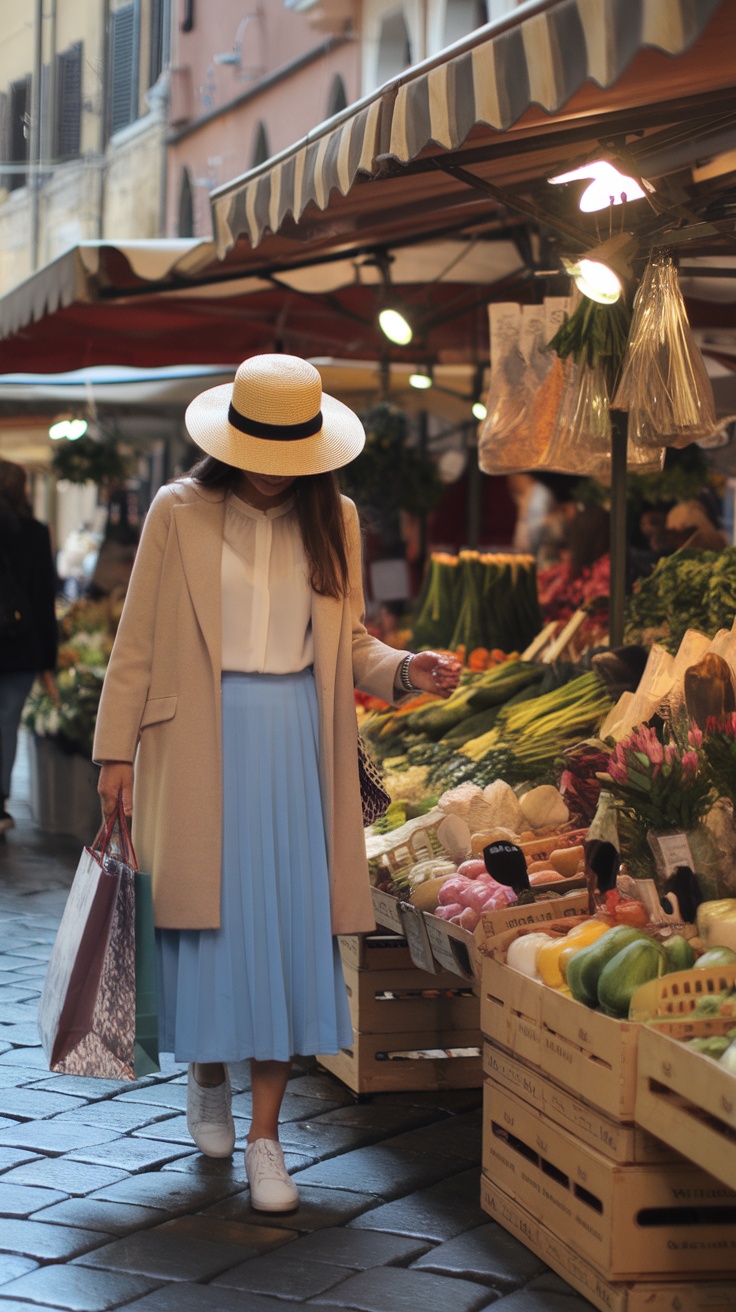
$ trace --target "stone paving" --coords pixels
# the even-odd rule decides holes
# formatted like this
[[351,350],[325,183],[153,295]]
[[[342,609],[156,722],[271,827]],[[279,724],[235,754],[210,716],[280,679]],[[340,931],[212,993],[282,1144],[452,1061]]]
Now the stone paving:
[[79,855],[78,841],[45,835],[31,821],[24,757],[21,751],[10,804],[17,826],[0,843],[0,1312],[100,1312],[120,1308],[146,1312],[283,1312],[302,1306],[318,1312],[352,1309],[368,1312],[464,1312],[591,1312],[591,1305],[480,1210],[481,1092],[396,1093],[360,1100],[313,1062],[295,1066],[284,1105],[282,1141],[303,1200],[297,1212],[282,1218],[251,1210],[242,1156],[250,1113],[247,1065],[231,1067],[238,1142],[232,1160],[205,1159],[194,1150],[185,1125],[186,1070],[163,1057],[161,1074],[131,1084],[54,1075],[48,1071],[36,1029],[36,1009],[47,959]]

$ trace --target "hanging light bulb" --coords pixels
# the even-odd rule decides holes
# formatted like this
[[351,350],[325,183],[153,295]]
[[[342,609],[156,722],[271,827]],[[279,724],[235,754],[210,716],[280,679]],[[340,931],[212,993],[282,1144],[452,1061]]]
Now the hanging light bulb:
[[487,409],[484,403],[477,401],[472,404],[472,413],[475,419],[480,422],[486,419],[487,415]]
[[623,232],[603,243],[576,261],[562,260],[565,268],[582,294],[601,304],[614,304],[623,293],[623,284],[632,277],[631,260],[639,247],[636,239],[631,233]]
[[87,431],[88,427],[88,423],[85,419],[66,418],[66,417],[51,424],[49,430],[49,437],[53,440],[66,439],[72,441],[79,440]]
[[413,330],[410,324],[401,311],[394,307],[386,307],[379,312],[378,319],[382,331],[389,341],[397,345],[404,346],[409,344],[413,337]]
[[617,275],[605,264],[599,261],[587,259],[580,260],[572,274],[576,286],[580,292],[589,298],[601,304],[613,304],[619,300],[623,290],[621,282]]
[[430,389],[433,385],[433,379],[429,368],[424,370],[415,372],[409,375],[408,381],[410,386],[418,390],[425,390]]
[[[591,213],[606,209],[612,204],[617,205],[646,197],[646,192],[637,180],[621,172],[607,160],[596,160],[586,165],[548,179],[550,184],[555,185],[590,178],[590,183],[579,199],[579,209],[585,213]],[[654,189],[647,183],[643,183],[650,190]]]

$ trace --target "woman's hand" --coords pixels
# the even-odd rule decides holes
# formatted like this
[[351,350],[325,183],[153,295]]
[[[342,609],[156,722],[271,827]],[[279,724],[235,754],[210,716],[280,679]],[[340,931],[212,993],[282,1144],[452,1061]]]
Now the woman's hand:
[[101,800],[103,816],[106,820],[110,819],[117,809],[119,797],[122,793],[123,810],[127,818],[132,817],[134,768],[130,762],[106,762],[101,766],[97,790]]
[[460,662],[454,657],[431,651],[423,651],[413,656],[409,666],[408,674],[411,681],[419,690],[437,694],[446,698],[452,693],[458,684],[462,667]]

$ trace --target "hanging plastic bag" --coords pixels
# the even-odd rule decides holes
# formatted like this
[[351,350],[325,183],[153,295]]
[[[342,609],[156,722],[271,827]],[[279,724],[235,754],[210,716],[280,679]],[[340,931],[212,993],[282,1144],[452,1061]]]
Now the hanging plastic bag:
[[552,425],[541,422],[539,392],[555,360],[547,348],[546,313],[544,306],[501,303],[489,305],[492,372],[487,402],[487,417],[479,431],[479,466],[485,473],[497,475],[521,472],[544,466],[544,459]]
[[608,392],[604,369],[600,361],[592,366],[584,362],[577,364],[570,357],[563,362],[564,387],[553,437],[544,463],[547,469],[608,481],[610,475],[611,453],[611,428]]
[[622,373],[612,404],[615,408],[629,411],[629,435],[636,447],[659,448],[663,446],[682,447],[713,436],[723,424],[716,420],[713,392],[702,356],[692,334],[673,259],[666,251],[653,252],[634,300],[632,323]]

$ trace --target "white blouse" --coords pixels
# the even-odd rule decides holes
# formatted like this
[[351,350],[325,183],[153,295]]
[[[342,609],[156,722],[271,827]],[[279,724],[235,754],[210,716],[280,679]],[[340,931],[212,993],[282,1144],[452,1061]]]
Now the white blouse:
[[257,509],[231,494],[226,505],[221,571],[222,607],[222,669],[228,671],[277,674],[296,673],[314,662],[314,648],[311,621],[311,592],[307,562],[292,498],[266,510]]

